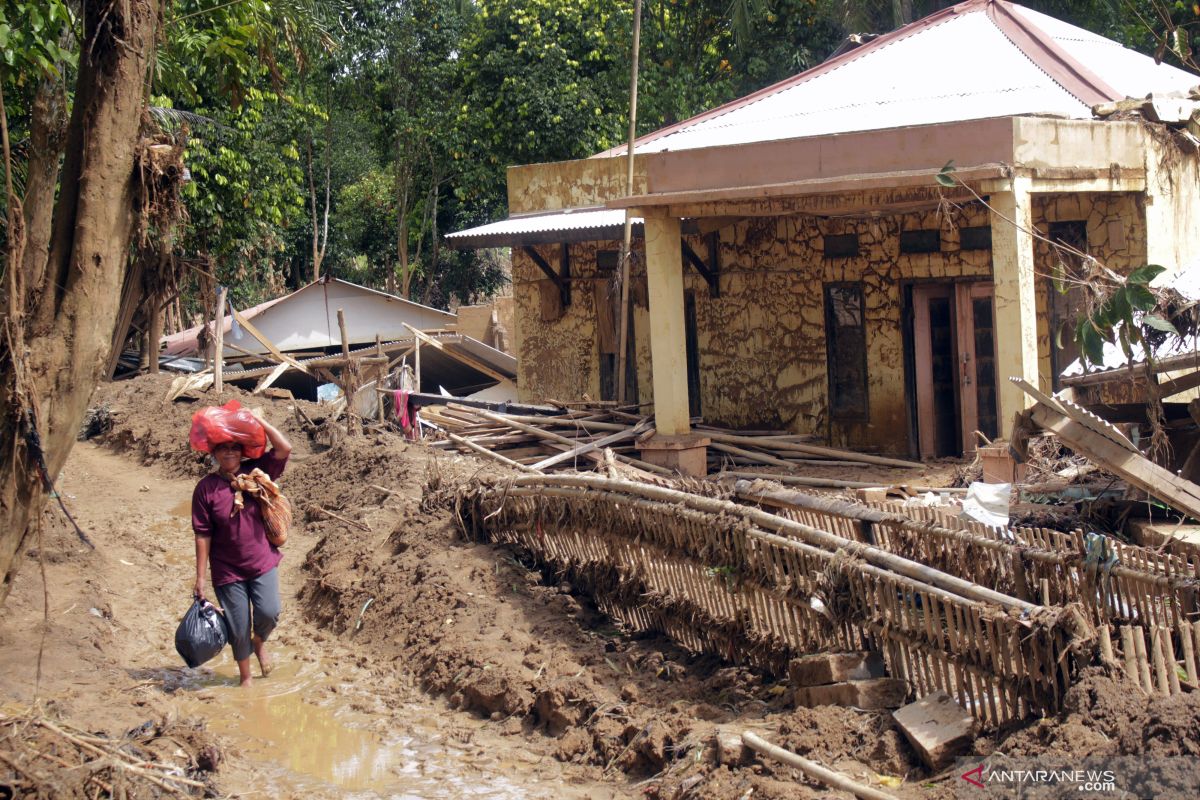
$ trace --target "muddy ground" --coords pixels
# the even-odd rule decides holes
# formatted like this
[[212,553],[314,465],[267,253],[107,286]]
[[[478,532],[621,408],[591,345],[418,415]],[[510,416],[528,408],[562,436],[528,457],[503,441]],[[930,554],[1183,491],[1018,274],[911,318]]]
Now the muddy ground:
[[[285,430],[297,448],[281,484],[299,510],[282,569],[286,613],[274,642],[280,667],[248,691],[239,690],[228,654],[198,670],[184,670],[173,648],[173,629],[188,605],[194,564],[187,508],[192,486],[207,469],[203,459],[187,450],[186,431],[197,402],[162,403],[166,376],[104,385],[92,402],[112,412],[114,428],[94,441],[78,445],[60,481],[59,491],[97,546],[84,548],[55,508],[46,512],[42,544],[29,554],[0,622],[0,703],[10,711],[39,701],[47,713],[86,729],[117,735],[146,723],[190,731],[174,756],[191,760],[210,743],[221,755],[206,773],[217,793],[273,796],[790,798],[829,795],[788,768],[751,758],[734,765],[716,765],[713,738],[719,728],[754,731],[780,745],[906,797],[950,796],[954,775],[929,775],[887,715],[833,707],[794,709],[786,680],[683,651],[664,638],[628,635],[571,586],[508,549],[463,541],[441,496],[447,486],[494,469],[471,457],[450,455],[385,434],[366,435],[325,449],[300,432],[290,402],[249,398],[234,388],[204,404],[240,397]],[[1146,702],[1112,679],[1095,675],[1073,691],[1064,717],[979,736],[977,754],[1200,754],[1200,701],[1194,694]],[[42,563],[50,605],[44,621]]]

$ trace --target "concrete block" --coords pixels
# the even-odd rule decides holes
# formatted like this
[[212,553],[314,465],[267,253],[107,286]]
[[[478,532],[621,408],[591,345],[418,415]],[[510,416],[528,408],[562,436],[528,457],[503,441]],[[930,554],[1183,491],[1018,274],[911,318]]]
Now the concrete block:
[[717,763],[731,768],[743,765],[746,761],[748,754],[740,734],[732,730],[718,729],[715,735],[715,751]]
[[810,686],[797,689],[795,695],[797,705],[808,707],[824,705],[837,705],[872,710],[893,709],[903,705],[908,693],[908,685],[905,680],[893,678],[877,678],[869,680],[853,681],[817,686]]
[[933,770],[941,769],[959,755],[969,750],[973,743],[975,732],[975,722],[971,714],[964,709],[946,692],[938,691],[927,695],[893,713],[895,721],[924,762]]
[[883,660],[879,652],[823,653],[803,656],[791,661],[789,665],[789,677],[792,684],[797,687],[822,685],[854,680],[863,680],[884,677],[886,673]]

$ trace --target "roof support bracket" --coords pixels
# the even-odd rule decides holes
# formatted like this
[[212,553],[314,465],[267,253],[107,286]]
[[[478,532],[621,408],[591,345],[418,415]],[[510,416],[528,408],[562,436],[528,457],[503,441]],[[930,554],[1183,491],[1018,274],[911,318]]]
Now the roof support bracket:
[[534,247],[527,245],[522,246],[525,252],[550,279],[559,289],[562,306],[566,309],[570,304],[571,299],[570,290],[570,270],[569,247],[568,243],[562,242],[561,249],[560,269],[556,272]]
[[681,238],[681,249],[684,257],[708,284],[710,296],[715,298],[720,296],[719,278],[720,274],[719,249],[719,234],[715,230],[705,235],[709,257],[707,265],[688,244],[686,240]]

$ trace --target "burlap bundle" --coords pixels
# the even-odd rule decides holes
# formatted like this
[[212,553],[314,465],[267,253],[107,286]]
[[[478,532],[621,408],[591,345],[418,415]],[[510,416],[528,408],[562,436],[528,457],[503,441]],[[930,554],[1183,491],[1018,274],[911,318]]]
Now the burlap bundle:
[[269,542],[276,547],[281,547],[287,540],[293,517],[291,504],[268,475],[259,468],[255,468],[250,473],[235,475],[231,482],[235,492],[233,514],[239,513],[244,507],[243,492],[251,494],[259,503],[265,523]]

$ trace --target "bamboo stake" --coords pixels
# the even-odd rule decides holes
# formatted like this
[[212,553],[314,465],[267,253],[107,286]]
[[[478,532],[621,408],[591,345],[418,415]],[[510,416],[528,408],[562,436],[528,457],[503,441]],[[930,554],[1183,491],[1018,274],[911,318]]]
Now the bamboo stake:
[[1146,649],[1143,632],[1141,626],[1133,626],[1133,640],[1135,657],[1137,664],[1140,684],[1147,695],[1153,694],[1154,692],[1148,655]]
[[1154,669],[1158,692],[1164,696],[1171,694],[1168,681],[1168,677],[1160,632],[1158,626],[1149,629],[1151,637],[1151,649]]
[[1162,647],[1167,669],[1168,686],[1170,690],[1170,694],[1179,694],[1181,690],[1177,667],[1177,663],[1173,646],[1171,639],[1170,629],[1165,626],[1159,629],[1159,635],[1162,641]]
[[1197,666],[1191,632],[1191,626],[1182,620],[1177,624],[1182,646],[1187,679],[1193,687],[1200,688],[1200,678],[1197,674]]
[[806,776],[827,786],[849,792],[862,800],[895,800],[895,796],[881,790],[858,783],[840,773],[827,768],[766,741],[748,730],[742,733],[743,742],[758,753],[768,756],[798,770]]

